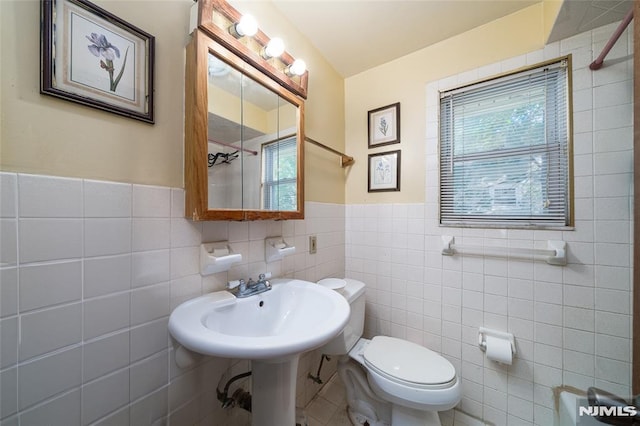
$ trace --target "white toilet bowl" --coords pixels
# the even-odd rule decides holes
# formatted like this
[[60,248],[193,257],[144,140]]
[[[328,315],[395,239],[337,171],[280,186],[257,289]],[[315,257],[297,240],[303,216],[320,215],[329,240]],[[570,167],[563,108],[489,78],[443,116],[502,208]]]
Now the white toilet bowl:
[[343,356],[338,363],[338,372],[346,388],[350,419],[354,425],[388,426],[407,426],[440,425],[438,411],[452,409],[461,399],[461,387],[454,368],[450,362],[438,354],[420,345],[401,339],[384,336],[377,336],[370,340],[362,338],[364,319],[364,284],[356,280],[346,279],[346,285],[342,292],[351,305],[352,311],[350,320],[343,333],[322,348],[323,353]]

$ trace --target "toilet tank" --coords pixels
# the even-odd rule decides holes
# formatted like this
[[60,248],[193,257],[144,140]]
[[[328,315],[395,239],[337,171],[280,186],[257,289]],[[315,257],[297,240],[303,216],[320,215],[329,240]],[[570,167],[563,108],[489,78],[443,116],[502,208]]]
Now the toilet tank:
[[351,279],[345,279],[346,284],[344,288],[338,290],[347,300],[350,304],[351,310],[349,321],[341,333],[321,348],[322,353],[329,355],[346,355],[362,336],[364,328],[365,304],[365,285],[363,282]]

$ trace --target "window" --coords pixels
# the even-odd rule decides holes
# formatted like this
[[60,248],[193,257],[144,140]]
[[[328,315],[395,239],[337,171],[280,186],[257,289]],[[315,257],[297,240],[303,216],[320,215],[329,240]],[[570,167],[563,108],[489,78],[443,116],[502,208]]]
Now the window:
[[263,196],[262,204],[264,209],[273,210],[297,210],[297,162],[296,135],[292,137],[273,142],[267,143],[262,146],[263,172],[262,180]]
[[440,223],[446,225],[520,227],[563,227],[571,225],[569,114],[569,57],[502,77],[440,93]]

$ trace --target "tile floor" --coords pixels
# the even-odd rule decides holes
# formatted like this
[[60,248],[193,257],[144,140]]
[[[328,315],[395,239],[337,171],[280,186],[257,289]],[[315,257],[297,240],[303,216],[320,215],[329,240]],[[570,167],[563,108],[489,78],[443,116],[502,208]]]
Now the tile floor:
[[338,375],[334,374],[327,384],[321,390],[309,403],[305,408],[308,426],[352,426],[347,414],[346,391]]

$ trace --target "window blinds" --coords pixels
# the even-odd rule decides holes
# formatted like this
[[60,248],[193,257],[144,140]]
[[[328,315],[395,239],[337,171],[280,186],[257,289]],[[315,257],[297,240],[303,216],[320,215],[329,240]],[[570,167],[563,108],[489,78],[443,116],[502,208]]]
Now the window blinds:
[[537,226],[541,227],[566,226],[570,224],[569,163],[569,147],[568,68],[567,59],[492,80],[441,93],[440,108],[440,222],[445,225],[464,225]]
[[295,136],[263,145],[263,208],[271,210],[297,210],[297,198],[296,194],[297,188],[297,141]]

